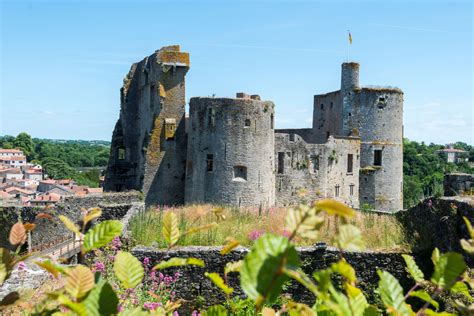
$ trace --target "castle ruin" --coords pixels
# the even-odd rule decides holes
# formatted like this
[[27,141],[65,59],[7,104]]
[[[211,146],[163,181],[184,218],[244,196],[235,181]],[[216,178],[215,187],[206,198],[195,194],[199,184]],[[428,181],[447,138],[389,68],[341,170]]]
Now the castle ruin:
[[120,116],[113,133],[111,151],[104,187],[106,191],[140,190],[144,193],[146,204],[168,205],[202,203],[265,207],[299,203],[299,190],[305,190],[310,198],[335,198],[357,209],[364,203],[377,210],[391,212],[401,210],[403,205],[403,93],[400,89],[387,87],[360,87],[359,82],[359,63],[343,62],[340,90],[314,96],[312,128],[296,129],[274,129],[275,107],[272,101],[262,101],[259,96],[237,93],[236,98],[192,97],[189,104],[189,118],[185,117],[185,76],[190,66],[188,53],[181,52],[178,45],[162,48],[140,62],[133,64],[121,90],[121,105]]

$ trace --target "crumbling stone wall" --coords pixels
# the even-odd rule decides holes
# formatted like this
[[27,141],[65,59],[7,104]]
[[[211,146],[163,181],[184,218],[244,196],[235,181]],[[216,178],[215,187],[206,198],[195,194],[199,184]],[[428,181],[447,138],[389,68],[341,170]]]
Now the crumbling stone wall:
[[454,196],[462,194],[471,191],[474,185],[474,175],[470,174],[462,173],[452,173],[450,174],[445,174],[444,179],[443,185],[444,189],[444,196]]
[[124,85],[121,91],[121,104],[120,117],[113,132],[110,157],[104,187],[106,191],[140,190],[144,192],[146,204],[182,204],[184,200],[184,181],[186,150],[185,123],[185,75],[189,68],[189,53],[180,52],[180,47],[176,45],[162,48],[140,62],[133,64],[130,71],[124,80]]
[[[226,263],[241,260],[247,254],[248,249],[240,247],[224,256],[219,255],[220,247],[185,247],[169,250],[160,250],[149,247],[137,247],[132,250],[133,255],[142,261],[145,257],[149,258],[152,265],[156,264],[160,261],[176,257],[186,258],[193,257],[203,260],[207,264],[205,268],[191,266],[178,269],[165,269],[163,273],[173,273],[181,270],[181,276],[174,285],[178,297],[186,301],[181,311],[188,312],[195,308],[195,300],[199,297],[204,297],[206,306],[222,303],[226,299],[221,291],[215,287],[209,279],[204,276],[204,272],[217,272],[222,276]],[[405,265],[400,253],[352,252],[344,252],[343,254],[347,261],[355,268],[360,286],[369,293],[369,298],[373,301],[375,288],[378,280],[377,269],[388,271],[399,280],[406,291],[413,285],[405,270]],[[298,249],[304,272],[310,275],[316,270],[327,268],[330,264],[339,260],[341,254],[338,250],[328,247],[302,247]],[[299,284],[293,283],[284,291],[296,300],[307,303],[314,303],[314,297]],[[230,273],[228,280],[229,285],[235,289],[233,296],[244,297],[244,293],[240,288],[238,274]],[[417,256],[417,261],[425,272],[431,269],[429,256]]]
[[274,109],[274,103],[267,101],[262,101],[256,98],[191,98],[190,103],[187,168],[186,173],[186,203],[204,203],[227,204],[238,206],[261,206],[266,207],[275,205],[274,144],[274,131],[273,127]]
[[[469,239],[469,235],[463,217],[467,217],[470,222],[474,224],[474,203],[471,197],[443,197],[441,198],[430,198],[407,210],[396,213],[395,215],[403,225],[407,239],[413,244],[416,250],[430,250],[435,247],[439,248],[441,252],[446,252],[450,251],[463,252],[459,242],[463,238]],[[472,266],[474,262],[470,256],[465,256],[466,260]]]
[[[8,237],[11,226],[20,219],[24,222],[36,223],[36,227],[28,241],[30,247],[34,248],[40,245],[44,245],[53,242],[71,235],[70,231],[66,229],[64,225],[58,218],[59,214],[66,216],[75,222],[79,222],[82,216],[80,210],[95,207],[100,207],[104,213],[98,221],[110,219],[121,219],[126,216],[130,209],[143,204],[137,192],[128,192],[124,193],[107,193],[102,195],[78,197],[68,197],[61,203],[57,203],[54,207],[46,209],[41,207],[10,207],[0,208],[0,247],[7,247],[11,249],[11,246],[8,242]],[[51,215],[51,218],[37,218],[38,213],[43,213]]]
[[[357,137],[336,137],[330,136],[326,144],[308,144],[297,134],[291,134],[275,133],[275,146],[276,192],[278,205],[293,205],[299,203],[301,199],[297,194],[299,190],[304,189],[308,195],[308,199],[315,199],[325,197],[342,201],[355,208],[359,208],[359,198],[358,193],[359,189],[360,141]],[[352,167],[349,171],[349,162],[352,158]]]

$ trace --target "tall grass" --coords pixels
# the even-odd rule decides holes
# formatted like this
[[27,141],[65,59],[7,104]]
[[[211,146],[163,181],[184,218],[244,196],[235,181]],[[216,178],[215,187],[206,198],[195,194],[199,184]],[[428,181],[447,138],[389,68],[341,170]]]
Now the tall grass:
[[[250,245],[261,234],[268,232],[285,236],[289,233],[284,230],[285,224],[285,219],[288,209],[284,208],[272,208],[266,209],[219,207],[208,205],[195,205],[177,208],[166,208],[152,209],[138,214],[132,218],[130,223],[132,244],[139,245],[165,247],[161,234],[163,212],[173,212],[178,216],[180,232],[184,232],[192,227],[202,226],[214,222],[218,223],[217,227],[185,236],[180,240],[179,245],[195,245],[208,246],[224,244],[227,237],[232,237],[238,239],[244,247]],[[360,212],[350,221],[361,230],[365,241],[367,250],[382,251],[406,251],[410,248],[404,237],[403,228],[394,216],[387,214]],[[319,241],[333,245],[340,224],[335,217],[326,216],[326,223],[320,231]],[[304,239],[296,239],[297,245],[310,245],[314,242]]]

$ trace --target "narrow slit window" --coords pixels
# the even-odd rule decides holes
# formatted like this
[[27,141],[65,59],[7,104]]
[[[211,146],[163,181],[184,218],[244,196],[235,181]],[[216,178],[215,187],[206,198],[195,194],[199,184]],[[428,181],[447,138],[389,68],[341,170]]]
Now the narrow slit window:
[[350,190],[350,196],[353,196],[354,194],[354,187],[355,185],[354,184],[350,184],[349,188]]
[[245,122],[245,127],[250,127],[251,125],[251,120],[250,119],[246,119]]
[[335,187],[335,197],[339,197],[340,193],[340,187],[341,186],[337,185]]
[[270,119],[270,128],[273,129],[274,129],[274,116],[275,115],[271,114]]
[[120,160],[124,160],[126,155],[125,148],[118,148],[118,159]]
[[209,108],[208,111],[208,126],[210,127],[214,127],[215,125],[215,110],[213,108]]
[[207,170],[208,172],[212,172],[213,170],[213,156],[212,154],[208,154],[207,157]]
[[319,170],[319,156],[315,155],[311,155],[310,157],[313,167],[313,171],[316,172]]
[[283,174],[284,172],[284,165],[285,153],[283,152],[278,152],[278,174]]
[[353,173],[353,154],[348,154],[347,159],[347,173]]
[[382,150],[374,150],[374,166],[382,166]]

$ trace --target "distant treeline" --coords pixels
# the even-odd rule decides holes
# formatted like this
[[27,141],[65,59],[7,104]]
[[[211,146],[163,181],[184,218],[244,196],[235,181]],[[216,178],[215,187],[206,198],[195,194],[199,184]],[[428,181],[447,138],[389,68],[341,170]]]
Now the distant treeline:
[[79,184],[94,187],[98,187],[100,172],[97,170],[90,170],[86,172],[79,172],[74,168],[83,167],[101,167],[106,166],[109,158],[110,143],[105,141],[63,140],[53,140],[33,138],[28,133],[21,133],[17,136],[0,136],[0,147],[5,148],[21,148],[27,157],[28,161],[42,165],[47,174],[52,178],[58,179],[71,178],[75,179]]
[[[53,178],[73,178],[81,184],[92,186],[98,186],[100,174],[96,169],[81,173],[74,168],[85,167],[99,167],[106,166],[109,158],[110,142],[102,141],[64,140],[53,140],[32,138],[26,133],[20,133],[17,137],[9,136],[0,136],[0,147],[7,148],[21,148],[25,153],[29,161],[37,162],[43,166],[49,176]],[[403,167],[404,177],[404,206],[408,207],[415,204],[422,199],[431,196],[440,196],[443,192],[443,177],[445,172],[460,172],[473,173],[474,169],[470,167],[468,162],[456,163],[447,163],[445,157],[435,152],[444,148],[444,145],[431,144],[427,145],[423,142],[419,143],[404,138],[404,163]],[[474,162],[474,147],[462,142],[454,143],[454,148],[467,151],[465,156],[470,162]]]
[[431,196],[441,196],[443,193],[443,178],[445,173],[456,172],[473,173],[474,169],[468,164],[474,162],[474,147],[462,142],[458,142],[454,144],[454,149],[461,149],[467,151],[463,158],[469,158],[469,162],[455,163],[447,163],[444,154],[440,154],[435,151],[445,148],[445,146],[431,143],[427,145],[423,142],[420,143],[404,139],[404,163],[403,167],[404,177],[404,206],[405,208],[413,205],[425,198]]

